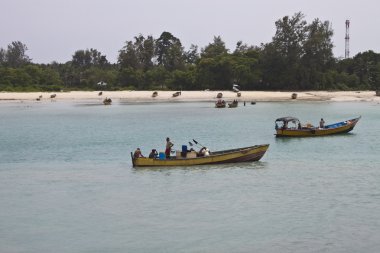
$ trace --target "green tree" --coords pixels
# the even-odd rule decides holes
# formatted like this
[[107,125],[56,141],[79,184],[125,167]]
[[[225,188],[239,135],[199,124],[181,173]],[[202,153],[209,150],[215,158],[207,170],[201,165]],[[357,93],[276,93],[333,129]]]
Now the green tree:
[[214,36],[213,43],[209,43],[205,48],[201,50],[201,57],[204,58],[211,58],[223,55],[228,53],[228,49],[226,49],[225,44],[225,43],[221,38],[220,36]]
[[286,63],[286,58],[280,54],[274,44],[275,43],[268,43],[263,45],[263,49],[260,58],[260,67],[259,67],[262,71],[262,77],[263,75],[261,86],[265,90],[269,89],[274,90],[287,88],[287,81],[286,81],[288,73]]
[[31,60],[27,54],[26,56],[26,52],[28,49],[26,45],[19,41],[13,41],[8,47],[6,51],[5,52],[5,61],[7,66],[12,67],[19,67],[23,65],[27,64],[31,62]]
[[155,42],[153,37],[149,35],[146,39],[141,33],[139,36],[134,37],[135,41],[127,41],[125,46],[119,51],[118,62],[122,68],[129,67],[135,69],[142,69],[147,70],[152,68],[154,64],[153,63],[155,47]]
[[167,54],[165,58],[165,62],[164,66],[167,70],[171,71],[178,70],[184,70],[185,64],[185,59],[184,50],[180,42],[174,44],[167,50]]
[[156,66],[153,68],[145,72],[145,80],[148,85],[148,88],[155,89],[166,89],[167,87],[167,81],[169,78],[170,74],[171,73],[167,70],[161,65],[162,66]]
[[117,81],[120,87],[124,88],[128,88],[145,89],[144,74],[143,70],[136,70],[132,68],[128,67],[120,70],[117,77]]
[[258,66],[258,59],[249,57],[242,57],[230,56],[231,60],[232,78],[234,82],[240,85],[242,89],[248,90],[257,89],[261,89],[260,84],[261,86],[262,73]]
[[192,43],[189,50],[185,52],[185,62],[192,65],[197,63],[199,59],[198,46],[197,46]]
[[62,82],[60,78],[58,73],[50,68],[43,65],[33,64],[29,64],[18,68],[4,67],[0,67],[0,90],[15,91],[40,91],[38,90],[47,91],[60,90],[62,87]]
[[306,22],[302,13],[298,12],[293,15],[292,17],[286,16],[280,19],[275,22],[276,28],[276,32],[271,42],[267,44],[263,45],[262,63],[263,71],[263,81],[267,86],[268,88],[277,89],[296,89],[300,87],[301,77],[300,71],[301,59],[304,53],[303,45],[307,35],[307,31]]
[[108,60],[107,60],[105,55],[103,55],[95,49],[91,48],[90,50],[86,49],[87,50],[77,50],[72,57],[72,62],[73,66],[80,68],[88,68],[94,66],[100,67],[104,67],[109,64]]
[[330,25],[329,21],[322,22],[318,19],[315,19],[310,25],[306,26],[306,32],[307,30],[306,38],[302,45],[304,54],[302,55],[301,62],[302,64],[300,68],[302,73],[300,88],[305,89],[327,89],[323,80],[323,73],[332,68],[334,64],[333,51],[332,53],[333,45],[332,40],[333,32]]
[[180,40],[168,32],[163,32],[160,36],[156,41],[156,53],[158,65],[164,66],[167,70],[171,71],[175,69],[180,69],[184,67],[185,58],[184,55],[184,50],[180,41]]
[[233,53],[233,55],[240,56],[248,56],[247,54],[254,52],[256,52],[256,54],[255,54],[257,57],[257,54],[260,49],[256,47],[247,45],[248,44],[241,42],[243,41],[238,41],[236,45],[236,47]]
[[172,89],[173,90],[181,90],[185,88],[191,90],[194,88],[194,76],[192,72],[188,71],[187,71],[176,70],[171,73],[171,76],[168,81],[168,88]]
[[231,89],[233,79],[232,64],[231,58],[227,55],[223,56],[219,56],[214,58],[201,58],[197,66],[196,79],[201,89]]
[[2,48],[0,48],[0,66],[4,65],[6,61],[6,51]]
[[135,45],[137,53],[137,57],[143,69],[146,70],[151,69],[153,66],[153,62],[155,46],[154,38],[151,35],[146,38],[140,34],[138,37],[135,37]]
[[379,74],[378,69],[378,64],[380,61],[380,54],[375,53],[371,50],[362,53],[358,53],[353,59],[353,66],[354,72],[358,77],[360,81],[360,86],[363,88],[368,88],[377,89],[379,85],[378,82],[378,78]]
[[137,52],[134,45],[132,41],[127,41],[125,46],[119,51],[118,62],[119,66],[120,64],[121,69],[128,68],[137,69],[141,68],[141,64],[138,59]]

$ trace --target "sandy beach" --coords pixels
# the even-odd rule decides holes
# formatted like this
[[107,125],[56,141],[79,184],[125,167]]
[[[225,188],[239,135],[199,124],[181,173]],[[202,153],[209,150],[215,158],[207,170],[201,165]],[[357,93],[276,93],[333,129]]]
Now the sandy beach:
[[[120,100],[126,102],[161,102],[180,101],[184,102],[199,101],[216,101],[216,97],[219,92],[223,93],[223,100],[230,101],[237,99],[240,101],[259,101],[261,102],[266,101],[270,102],[277,101],[341,101],[357,101],[380,102],[380,97],[376,96],[374,91],[339,91],[335,92],[321,91],[293,92],[254,91],[241,91],[241,97],[237,97],[237,94],[231,91],[182,91],[180,96],[174,97],[172,96],[175,91],[158,91],[158,96],[152,97],[153,91],[103,91],[99,97],[99,91],[83,91],[61,92],[4,92],[0,92],[0,101],[35,101],[40,96],[42,96],[41,101],[50,101],[52,93],[57,95],[53,100],[71,101],[98,101],[107,97],[115,101]],[[297,93],[297,99],[291,99],[292,93]]]

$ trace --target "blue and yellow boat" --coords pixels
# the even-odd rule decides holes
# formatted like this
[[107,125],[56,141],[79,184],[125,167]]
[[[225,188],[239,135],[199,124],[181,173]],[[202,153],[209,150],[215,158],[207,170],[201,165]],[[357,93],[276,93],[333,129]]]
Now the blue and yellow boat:
[[141,157],[135,158],[131,152],[132,162],[134,167],[159,166],[183,166],[204,165],[217,164],[246,162],[257,161],[263,157],[269,146],[269,144],[264,144],[262,145],[258,145],[247,147],[227,150],[212,152],[207,156],[198,156],[190,151],[187,155],[182,155],[171,157],[167,159],[163,157],[161,158],[151,158]]
[[353,130],[358,121],[360,120],[361,116],[360,117],[328,125],[324,125],[323,127],[315,127],[309,124],[305,125],[301,125],[299,119],[294,117],[284,117],[276,119],[275,123],[276,125],[276,137],[310,137],[331,135],[336,134],[347,133]]

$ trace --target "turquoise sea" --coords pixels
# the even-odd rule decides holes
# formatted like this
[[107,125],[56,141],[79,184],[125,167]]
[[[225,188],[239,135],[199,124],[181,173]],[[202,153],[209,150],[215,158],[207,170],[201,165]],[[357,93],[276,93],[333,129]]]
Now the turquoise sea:
[[[110,106],[75,101],[63,102],[23,102],[9,101],[0,103],[0,252],[10,253],[139,252],[165,252],[169,253],[192,252],[380,252],[380,104],[372,102],[264,102],[231,109],[216,109],[211,102],[155,103],[131,103],[116,101]],[[166,137],[170,137],[178,150],[193,139],[213,150],[217,150],[269,143],[269,150],[260,162],[227,165],[168,168],[154,168],[134,169],[131,165],[130,152],[140,147],[145,155],[153,148],[164,150]],[[360,115],[363,117],[351,133],[327,137],[291,139],[274,137],[274,120],[283,116],[294,116],[316,125],[322,116],[327,124],[349,119]]]

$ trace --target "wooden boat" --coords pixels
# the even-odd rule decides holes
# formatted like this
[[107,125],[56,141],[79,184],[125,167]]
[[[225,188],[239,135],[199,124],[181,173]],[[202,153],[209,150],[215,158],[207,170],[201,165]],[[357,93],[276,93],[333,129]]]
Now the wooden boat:
[[134,167],[155,166],[181,166],[204,165],[215,164],[232,163],[245,162],[258,161],[263,157],[269,146],[269,144],[265,144],[261,145],[257,145],[248,147],[226,150],[221,151],[211,152],[209,156],[195,157],[189,158],[180,156],[172,157],[168,159],[151,158],[141,157],[137,158],[133,157],[133,153],[131,151],[132,163]]
[[103,100],[103,104],[106,105],[111,105],[112,101],[110,98],[106,98]]
[[228,107],[231,108],[236,108],[238,105],[238,101],[236,100],[232,101],[234,102],[228,103]]
[[225,108],[226,106],[226,102],[223,100],[219,99],[215,104],[215,107],[218,108]]
[[176,92],[171,95],[174,97],[176,97],[182,94],[181,93],[180,91],[178,92]]
[[[313,126],[309,124],[302,126],[300,122],[297,118],[293,117],[285,117],[276,119],[275,124],[276,122],[276,137],[304,137],[323,136],[350,132],[355,126],[361,117],[360,117],[328,125],[326,125],[322,128]],[[280,123],[280,126],[277,124]]]

